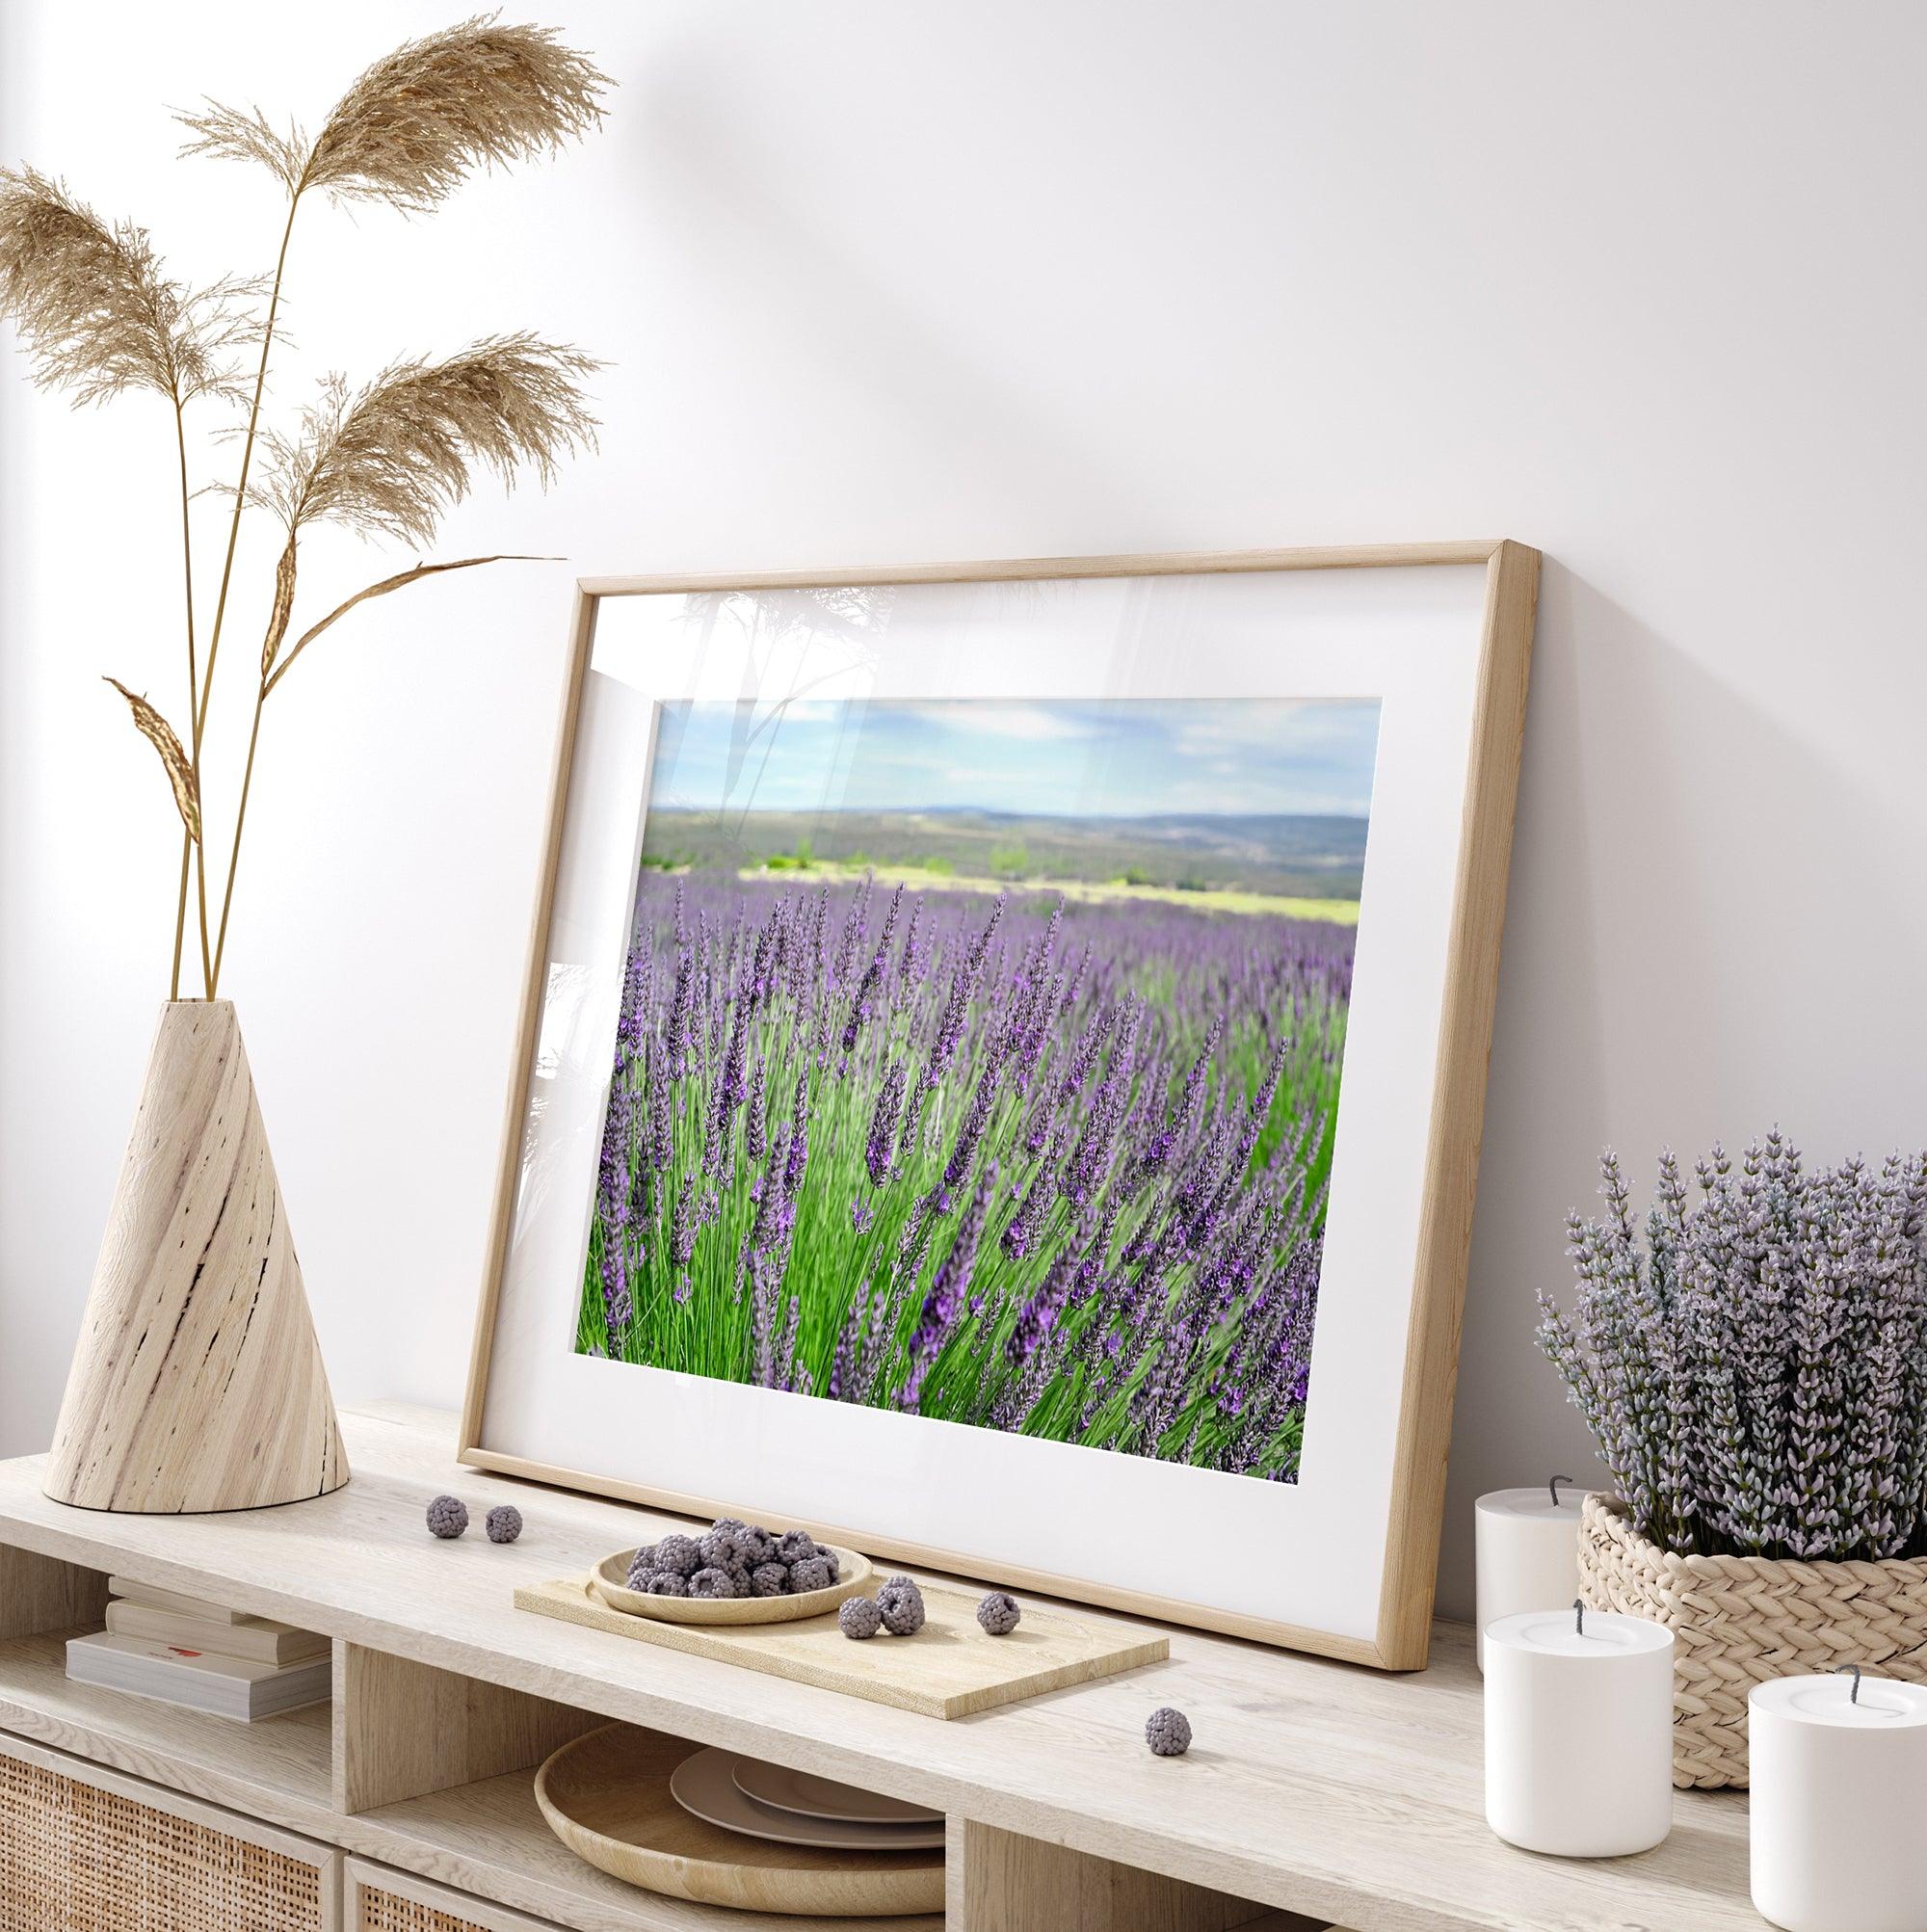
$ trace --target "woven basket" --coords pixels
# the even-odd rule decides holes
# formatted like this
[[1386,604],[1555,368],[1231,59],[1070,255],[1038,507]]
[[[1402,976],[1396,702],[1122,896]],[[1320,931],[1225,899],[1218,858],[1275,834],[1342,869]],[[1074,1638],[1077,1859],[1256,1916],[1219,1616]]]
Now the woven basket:
[[1681,1787],[1743,1786],[1748,1783],[1747,1701],[1752,1686],[1779,1677],[1833,1671],[1850,1663],[1894,1678],[1927,1682],[1927,1558],[1880,1561],[1806,1561],[1672,1553],[1636,1532],[1621,1503],[1595,1494],[1583,1505],[1579,1550],[1582,1594],[1589,1606],[1643,1617],[1671,1628],[1676,1640],[1674,1784]]

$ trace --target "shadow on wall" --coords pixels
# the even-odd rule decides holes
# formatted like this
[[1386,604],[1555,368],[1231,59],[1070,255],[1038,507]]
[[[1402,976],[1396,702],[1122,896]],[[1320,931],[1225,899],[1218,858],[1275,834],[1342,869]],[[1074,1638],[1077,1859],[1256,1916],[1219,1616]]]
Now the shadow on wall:
[[[1143,491],[1129,482],[1145,452],[1120,426],[1134,421],[1124,397],[1096,416],[1069,404],[1061,384],[1013,380],[1014,370],[1046,368],[1078,353],[1066,335],[1091,320],[1025,307],[1016,295],[1021,277],[1008,260],[990,272],[1008,278],[1014,295],[1003,331],[973,335],[957,326],[961,310],[933,309],[909,298],[924,271],[911,261],[899,282],[879,277],[879,266],[897,257],[853,247],[808,198],[780,192],[788,174],[779,152],[756,146],[727,70],[706,73],[694,52],[682,49],[672,85],[650,78],[634,83],[616,133],[630,191],[651,215],[632,227],[663,247],[679,236],[687,261],[702,267],[679,291],[690,303],[723,305],[714,326],[730,333],[734,303],[756,314],[778,301],[798,352],[853,414],[881,418],[911,462],[935,447],[955,471],[976,474],[1025,503],[1075,506],[1078,526],[1110,533],[1109,550],[1150,547]],[[901,246],[919,253],[950,246],[939,224],[921,239],[906,235]],[[875,451],[875,424],[845,440],[853,451]],[[978,493],[952,478],[949,496],[967,503]],[[832,471],[845,459],[831,446],[818,459]],[[759,380],[752,362],[741,372],[747,385]],[[1154,274],[1148,251],[1141,272]]]
[[[1563,1474],[1602,1485],[1588,1435],[1533,1338],[1538,1290],[1569,1295],[1564,1214],[1594,1209],[1600,1149],[1617,1146],[1644,1201],[1656,1155],[1669,1145],[1690,1158],[1719,1140],[1734,1150],[1779,1120],[1815,1160],[1920,1140],[1922,1129],[1893,1081],[1892,1018],[1906,1010],[1907,961],[1921,957],[1920,913],[1877,867],[1874,840],[1841,850],[1825,829],[1871,823],[1882,807],[1864,775],[1819,757],[1794,728],[1550,558],[1543,584],[1462,1351],[1439,1597],[1441,1615],[1472,1614],[1471,1511],[1477,1494]],[[1843,972],[1818,987],[1779,937],[1786,923],[1839,916]],[[1838,1009],[1821,1039],[1782,1022],[1817,998]]]

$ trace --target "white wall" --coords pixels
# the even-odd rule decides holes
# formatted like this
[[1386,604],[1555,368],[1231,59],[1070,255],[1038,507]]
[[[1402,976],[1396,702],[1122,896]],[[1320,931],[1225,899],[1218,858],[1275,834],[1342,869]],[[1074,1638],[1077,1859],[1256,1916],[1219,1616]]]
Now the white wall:
[[[505,547],[568,553],[570,565],[503,567],[391,598],[319,645],[275,700],[229,962],[336,1390],[455,1400],[465,1369],[571,573],[1511,534],[1546,552],[1454,1459],[1443,1601],[1466,1608],[1468,1500],[1482,1487],[1588,1469],[1582,1434],[1530,1341],[1534,1289],[1563,1282],[1561,1220],[1609,1140],[1636,1160],[1783,1123],[1819,1157],[1923,1141],[1923,512],[1921,9],[1729,0],[1552,9],[1536,0],[1215,1],[997,0],[997,4],[563,0],[550,14],[622,81],[606,134],[555,166],[478,184],[430,223],[304,212],[293,262],[294,375],[528,324],[604,354],[602,451],[546,497],[484,494],[450,525],[444,555]],[[165,972],[177,842],[158,776],[96,675],[109,670],[178,709],[178,627],[164,423],[141,403],[76,419],[9,377],[0,386],[0,1451],[38,1447],[50,1426]],[[162,105],[209,93],[315,119],[360,63],[460,8],[354,0],[315,11],[14,0],[0,15],[0,158],[32,157],[110,210],[138,212],[193,274],[263,265],[276,217],[264,181],[204,162],[175,167]],[[243,548],[238,656],[252,650],[270,548]],[[377,573],[345,543],[313,567],[316,596]],[[216,725],[243,723],[241,666]]]

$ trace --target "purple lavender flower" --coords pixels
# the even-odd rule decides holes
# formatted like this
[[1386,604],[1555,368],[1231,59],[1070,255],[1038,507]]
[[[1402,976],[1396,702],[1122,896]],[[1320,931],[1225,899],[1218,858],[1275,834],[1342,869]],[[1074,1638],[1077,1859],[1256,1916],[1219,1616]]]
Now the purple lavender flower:
[[672,1079],[681,1078],[688,1070],[695,1044],[695,1009],[696,986],[694,955],[690,949],[680,946],[676,955],[673,989],[665,1036],[669,1072]]
[[[640,881],[584,1284],[582,1344],[632,1361],[1291,1480],[1308,1384],[1327,1166],[1352,954],[1346,928],[1152,904],[892,890],[879,905],[872,881],[814,887],[719,873]],[[1811,1536],[1844,1510],[1899,1523],[1898,1486],[1865,1451],[1795,1527]],[[1815,1382],[1781,1416],[1819,1455],[1831,1443],[1825,1389]],[[1835,1302],[1787,1305],[1815,1336],[1835,1318]],[[1867,1372],[1883,1391],[1906,1381],[1890,1349]]]
[[873,1110],[865,1150],[866,1167],[873,1186],[881,1187],[889,1176],[892,1164],[892,1143],[905,1090],[904,1072],[900,1065],[891,1065]]
[[806,1076],[799,1076],[795,1086],[790,1138],[783,1167],[783,1182],[785,1194],[794,1201],[801,1186],[808,1157],[807,1107],[808,1103]]
[[843,1051],[848,1054],[855,1050],[861,1023],[870,1015],[875,997],[881,984],[884,966],[904,895],[904,887],[899,884],[894,894],[880,941],[851,1001],[842,1039]]
[[954,1190],[962,1185],[969,1171],[987,1126],[998,1085],[999,1068],[993,1061],[979,1076],[967,1110],[942,1175],[944,1187]]
[[633,1305],[627,1284],[625,1262],[621,1243],[618,1240],[605,1246],[599,1264],[606,1329],[612,1337],[619,1337],[633,1319]]
[[984,930],[953,978],[948,998],[940,1016],[924,1078],[925,1086],[935,1087],[946,1072],[961,1040],[970,1001],[983,962],[1001,922],[1008,900],[1008,893],[999,893]]
[[756,1056],[748,1098],[745,1127],[745,1151],[752,1161],[761,1161],[766,1151],[767,1137],[766,1060],[760,1051]]

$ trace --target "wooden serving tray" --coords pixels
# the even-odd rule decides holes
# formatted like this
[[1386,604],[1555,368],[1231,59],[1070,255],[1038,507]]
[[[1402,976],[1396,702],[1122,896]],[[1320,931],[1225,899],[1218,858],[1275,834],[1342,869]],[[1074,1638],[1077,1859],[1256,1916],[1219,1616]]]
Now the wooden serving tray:
[[856,1918],[934,1913],[944,1907],[944,1851],[832,1851],[778,1843],[725,1830],[683,1810],[671,1792],[671,1773],[702,1746],[620,1724],[587,1734],[562,1746],[541,1766],[534,1786],[537,1802],[552,1832],[579,1858],[619,1879],[658,1893],[747,1911]]
[[1024,1605],[1022,1622],[1006,1637],[990,1637],[975,1622],[976,1598],[937,1587],[923,1586],[928,1622],[912,1638],[896,1638],[882,1633],[862,1643],[843,1637],[834,1613],[786,1623],[727,1627],[675,1625],[618,1612],[599,1600],[587,1577],[573,1577],[515,1589],[516,1608],[938,1718],[961,1717],[1167,1658],[1169,1638],[1123,1624]]

